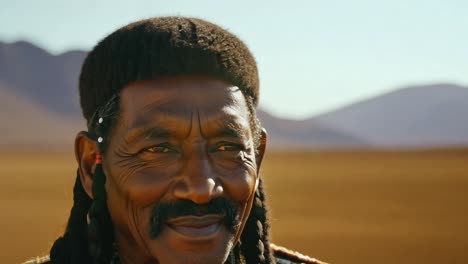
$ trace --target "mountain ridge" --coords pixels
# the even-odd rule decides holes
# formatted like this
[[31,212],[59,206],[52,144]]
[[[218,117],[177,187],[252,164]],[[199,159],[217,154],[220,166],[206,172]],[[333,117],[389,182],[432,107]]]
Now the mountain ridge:
[[[258,115],[269,135],[269,145],[274,148],[288,149],[323,148],[345,148],[402,147],[468,145],[468,87],[447,83],[434,84],[403,87],[378,96],[374,96],[322,114],[302,120],[294,120],[276,117],[260,109]],[[53,144],[66,144],[70,138],[62,135],[77,129],[83,129],[84,123],[79,105],[78,88],[78,78],[82,63],[87,53],[79,50],[73,50],[54,55],[46,50],[26,41],[7,43],[0,41],[0,100],[2,111],[2,129],[17,128],[22,130],[19,138],[13,139],[14,133],[0,140],[0,146],[14,142],[21,144],[21,137],[28,139],[23,141],[32,143],[35,135],[42,143],[46,137],[38,135],[38,132],[55,135],[56,141],[44,141]],[[37,127],[48,127],[53,129],[42,128],[29,135],[22,133],[29,130],[27,124]],[[11,101],[17,101],[17,108]]]
[[409,146],[415,146],[422,145],[427,146],[468,144],[468,115],[468,87],[454,84],[441,83],[441,84],[422,85],[410,86],[389,92],[382,95],[362,100],[329,112],[307,119],[307,122],[318,122],[331,128],[336,129],[365,138],[372,144],[388,147]]

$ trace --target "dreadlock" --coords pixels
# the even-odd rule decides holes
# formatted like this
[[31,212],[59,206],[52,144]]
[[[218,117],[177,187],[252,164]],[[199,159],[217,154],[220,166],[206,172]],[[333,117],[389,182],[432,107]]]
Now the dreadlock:
[[255,193],[254,202],[248,219],[241,236],[241,247],[243,256],[247,264],[253,263],[266,264],[274,263],[272,259],[269,244],[269,224],[267,220],[267,208],[265,202],[265,197],[263,185],[263,181],[260,179],[259,185]]
[[89,252],[95,264],[106,263],[111,262],[113,255],[113,244],[114,238],[113,227],[109,211],[106,203],[107,197],[105,187],[106,177],[103,170],[102,162],[102,158],[105,154],[105,147],[109,137],[109,132],[117,115],[119,108],[119,103],[118,96],[114,95],[110,99],[103,107],[98,108],[94,117],[90,120],[92,123],[88,125],[92,134],[97,138],[98,146],[98,151],[95,170],[94,172],[92,190],[94,200],[89,211],[88,238],[89,245],[88,246]]
[[86,217],[92,201],[85,192],[82,186],[79,175],[77,175],[73,191],[74,195],[74,203],[71,211],[70,216],[64,236],[56,240],[50,252],[51,263],[70,264],[91,263],[91,259],[89,256],[87,246],[88,244],[86,235],[87,231],[87,226]]
[[[78,170],[74,187],[74,203],[64,236],[56,240],[51,250],[50,256],[52,263],[69,264],[78,264],[87,263],[104,264],[116,262],[116,259],[112,259],[114,250],[113,246],[114,236],[112,223],[106,201],[107,199],[105,189],[106,178],[102,166],[102,155],[104,155],[106,144],[105,138],[108,138],[109,131],[115,122],[119,108],[119,103],[118,96],[113,96],[107,103],[99,108],[88,124],[89,130],[94,138],[98,141],[98,145],[99,155],[94,172],[92,190],[93,200],[86,194],[81,183]],[[87,217],[89,214],[89,223],[87,223]]]
[[[245,44],[236,37],[218,26],[199,19],[176,17],[162,17],[140,21],[126,26],[116,31],[97,44],[84,61],[81,72],[79,85],[81,106],[84,116],[88,122],[88,131],[97,139],[99,152],[93,177],[93,201],[84,191],[78,174],[74,189],[74,203],[65,233],[62,237],[56,240],[51,250],[51,262],[71,264],[80,263],[93,263],[98,264],[119,263],[115,256],[113,227],[106,201],[105,183],[106,179],[101,162],[101,158],[105,159],[106,145],[112,130],[118,118],[120,100],[119,93],[124,86],[133,81],[151,79],[161,76],[172,76],[186,74],[204,74],[225,80],[239,87],[245,97],[250,115],[250,123],[256,150],[260,141],[260,124],[256,116],[256,107],[258,103],[258,74],[255,61]],[[267,211],[262,179],[260,181],[254,199],[252,208],[238,244],[232,250],[226,263],[267,264],[275,262],[271,256],[268,237]]]

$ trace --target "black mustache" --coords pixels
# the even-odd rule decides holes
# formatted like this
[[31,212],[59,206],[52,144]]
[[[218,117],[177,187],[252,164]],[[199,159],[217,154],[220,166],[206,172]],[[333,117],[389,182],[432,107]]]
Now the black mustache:
[[227,199],[222,197],[218,197],[209,201],[208,203],[202,204],[197,204],[190,200],[178,200],[172,203],[161,203],[154,207],[151,213],[149,234],[152,239],[156,238],[161,233],[165,223],[168,219],[177,217],[188,216],[200,216],[210,214],[222,214],[224,217],[223,223],[231,233],[234,233],[237,228],[238,224],[237,207]]

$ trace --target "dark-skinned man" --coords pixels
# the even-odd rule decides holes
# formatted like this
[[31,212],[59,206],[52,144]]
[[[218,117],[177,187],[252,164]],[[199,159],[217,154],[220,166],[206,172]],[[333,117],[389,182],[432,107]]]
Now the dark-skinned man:
[[246,46],[235,36],[215,25],[199,19],[179,17],[161,17],[136,22],[119,29],[97,44],[87,57],[82,67],[79,84],[81,107],[89,129],[78,134],[75,143],[75,151],[78,168],[74,192],[74,203],[65,234],[54,243],[50,253],[50,263],[159,263],[163,264],[278,263],[323,263],[316,260],[271,244],[268,239],[269,230],[263,185],[259,172],[266,146],[267,137],[256,116],[259,93],[258,71],[254,58]]

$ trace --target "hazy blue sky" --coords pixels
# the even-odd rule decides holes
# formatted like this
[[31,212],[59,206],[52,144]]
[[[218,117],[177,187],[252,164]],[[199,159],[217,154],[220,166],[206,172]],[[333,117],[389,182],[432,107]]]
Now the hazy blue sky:
[[377,1],[339,1],[335,0],[309,1],[250,1],[244,0],[230,1],[176,0],[170,1],[142,0],[138,1],[92,0],[69,1],[59,0],[0,0],[0,40],[10,42],[21,39],[29,40],[56,54],[69,49],[89,49],[99,40],[119,27],[138,19],[162,15],[182,15],[203,18],[223,26],[243,39],[251,49],[259,64],[261,84],[261,106],[281,116],[300,118],[323,112],[365,98],[398,88],[405,85],[445,82],[468,84],[468,1],[397,0]]

